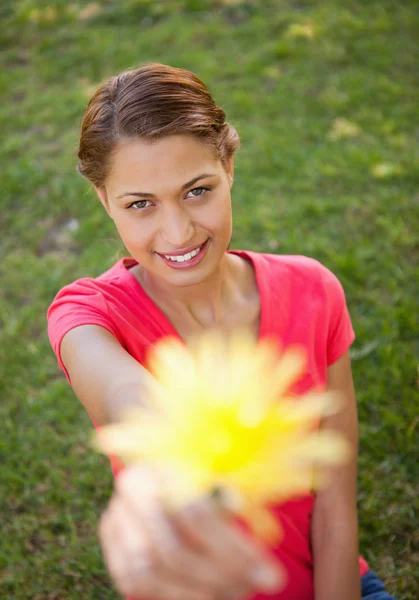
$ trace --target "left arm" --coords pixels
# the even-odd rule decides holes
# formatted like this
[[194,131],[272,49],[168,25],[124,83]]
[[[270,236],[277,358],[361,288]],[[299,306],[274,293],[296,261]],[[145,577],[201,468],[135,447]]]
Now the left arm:
[[328,368],[328,389],[338,391],[343,397],[346,405],[340,413],[324,418],[320,428],[337,430],[347,438],[353,448],[353,454],[350,461],[343,466],[333,469],[330,481],[327,487],[317,492],[313,510],[312,523],[312,540],[314,567],[315,600],[360,600],[360,574],[358,560],[357,490],[356,486],[357,476],[358,427],[356,402],[351,370],[349,350],[344,355]]

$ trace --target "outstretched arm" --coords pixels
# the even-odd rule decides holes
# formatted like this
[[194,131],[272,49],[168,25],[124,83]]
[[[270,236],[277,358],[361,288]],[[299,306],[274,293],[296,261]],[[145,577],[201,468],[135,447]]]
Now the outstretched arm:
[[[273,592],[285,584],[283,570],[264,548],[223,515],[209,498],[201,499],[176,512],[167,510],[159,496],[158,479],[149,467],[136,465],[126,468],[116,480],[116,488],[108,507],[101,517],[99,531],[106,564],[119,592],[126,595],[164,600],[208,600],[231,597],[239,591],[244,597],[259,591]],[[99,425],[120,420],[126,409],[147,402],[151,375],[123,349],[116,338],[109,331],[94,325],[84,325],[70,331],[63,339],[61,346],[62,360],[70,376],[73,388],[94,422]]]
[[69,331],[63,338],[60,351],[63,362],[71,378],[71,383],[75,393],[85,408],[93,422],[99,426],[120,420],[126,410],[147,401],[148,390],[153,376],[128,353],[124,350],[117,339],[108,330],[96,325],[83,325]]

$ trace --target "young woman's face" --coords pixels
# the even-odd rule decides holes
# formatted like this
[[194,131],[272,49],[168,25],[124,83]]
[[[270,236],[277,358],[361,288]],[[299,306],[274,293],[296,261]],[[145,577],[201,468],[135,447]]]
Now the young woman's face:
[[219,265],[229,245],[232,232],[232,224],[230,191],[233,174],[233,159],[226,170],[210,148],[191,136],[180,135],[164,138],[150,144],[140,139],[121,144],[114,155],[112,167],[104,188],[96,190],[109,215],[113,220],[128,251],[149,274],[160,277],[175,285],[191,285],[205,280]]

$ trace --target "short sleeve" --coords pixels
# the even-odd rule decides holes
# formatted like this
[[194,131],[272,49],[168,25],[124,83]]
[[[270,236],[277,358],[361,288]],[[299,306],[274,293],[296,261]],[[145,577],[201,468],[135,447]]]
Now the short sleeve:
[[47,311],[48,329],[48,336],[59,365],[64,372],[71,386],[71,380],[62,360],[60,352],[60,346],[63,338],[71,329],[83,325],[97,325],[103,327],[109,331],[122,343],[117,328],[110,318],[106,301],[101,292],[96,286],[94,281],[86,278],[77,281],[61,289],[58,293]]
[[339,280],[331,271],[324,267],[323,270],[323,278],[324,290],[326,295],[327,311],[327,365],[329,366],[335,362],[349,349],[355,338],[355,334],[347,306],[343,287]]

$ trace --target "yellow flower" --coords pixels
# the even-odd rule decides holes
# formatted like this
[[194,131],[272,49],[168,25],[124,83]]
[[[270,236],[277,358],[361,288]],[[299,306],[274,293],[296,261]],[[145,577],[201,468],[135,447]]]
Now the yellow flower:
[[244,333],[236,333],[227,340],[213,332],[191,341],[188,347],[175,338],[166,338],[155,346],[149,356],[149,367],[158,383],[150,390],[151,402],[149,408],[139,408],[129,412],[123,422],[103,427],[97,435],[95,443],[102,451],[119,456],[126,464],[141,461],[152,465],[161,476],[163,498],[173,506],[179,506],[215,489],[227,490],[227,498],[233,499],[233,509],[247,518],[258,533],[269,534],[270,520],[264,508],[267,503],[280,501],[311,490],[314,482],[313,468],[319,464],[332,465],[341,463],[349,455],[348,443],[334,432],[316,431],[320,418],[337,410],[339,399],[330,393],[310,393],[303,398],[287,395],[290,387],[304,375],[305,357],[301,348],[291,348],[281,354],[273,339],[265,339],[256,344]]

